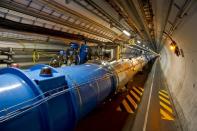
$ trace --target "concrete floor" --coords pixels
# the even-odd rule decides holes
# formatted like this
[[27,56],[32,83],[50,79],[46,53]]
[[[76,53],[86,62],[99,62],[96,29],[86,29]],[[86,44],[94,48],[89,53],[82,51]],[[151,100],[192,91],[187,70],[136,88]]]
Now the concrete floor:
[[[150,74],[145,86],[145,89],[143,97],[141,104],[139,108],[140,111],[138,112],[137,113],[134,124],[133,125],[132,131],[181,131],[182,129],[179,123],[179,120],[176,114],[176,112],[173,104],[171,100],[171,97],[164,79],[160,64],[158,61],[156,61]],[[125,127],[125,131],[130,129],[126,128]]]

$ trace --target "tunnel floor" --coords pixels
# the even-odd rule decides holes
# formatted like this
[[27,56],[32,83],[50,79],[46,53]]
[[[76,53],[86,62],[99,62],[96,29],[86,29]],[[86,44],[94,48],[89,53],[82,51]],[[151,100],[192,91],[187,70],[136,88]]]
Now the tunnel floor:
[[107,131],[111,130],[116,131],[172,131],[180,131],[181,127],[178,121],[178,118],[166,84],[163,77],[159,62],[156,61],[154,64],[150,63],[140,72],[129,82],[127,86],[128,90],[121,94],[119,94],[108,99],[85,117],[85,118],[80,121],[79,122],[74,131]]

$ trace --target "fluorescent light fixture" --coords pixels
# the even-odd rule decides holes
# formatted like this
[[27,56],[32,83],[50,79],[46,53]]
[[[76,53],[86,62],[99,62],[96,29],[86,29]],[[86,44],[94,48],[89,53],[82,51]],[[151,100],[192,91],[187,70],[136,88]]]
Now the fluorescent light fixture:
[[140,44],[142,42],[138,40],[137,39],[137,43]]
[[123,29],[123,33],[128,36],[132,36],[131,35],[128,31],[124,30]]

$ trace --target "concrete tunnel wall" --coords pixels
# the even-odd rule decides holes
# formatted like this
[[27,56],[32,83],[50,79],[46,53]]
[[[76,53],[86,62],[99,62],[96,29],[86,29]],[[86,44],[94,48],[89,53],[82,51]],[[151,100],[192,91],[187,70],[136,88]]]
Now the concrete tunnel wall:
[[176,41],[179,47],[179,48],[183,49],[184,55],[184,57],[181,56],[177,57],[169,48],[169,41],[166,42],[165,45],[161,51],[161,66],[165,76],[170,91],[173,97],[174,102],[184,130],[195,131],[197,130],[197,24],[197,10],[193,15],[189,17],[177,28],[173,34],[175,34],[171,37]]

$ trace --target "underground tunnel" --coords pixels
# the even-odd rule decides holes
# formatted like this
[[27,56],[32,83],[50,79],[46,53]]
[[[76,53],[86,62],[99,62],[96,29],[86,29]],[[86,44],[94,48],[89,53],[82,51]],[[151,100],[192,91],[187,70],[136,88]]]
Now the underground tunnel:
[[117,131],[197,131],[197,83],[196,79],[197,73],[197,57],[197,35],[197,1],[195,0],[0,0],[0,131],[12,131],[16,130],[25,131],[106,131],[110,130]]

